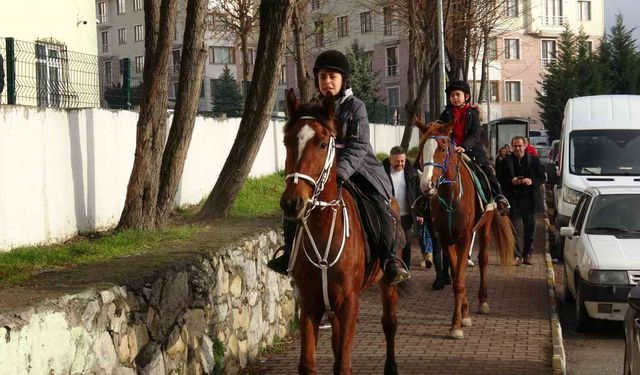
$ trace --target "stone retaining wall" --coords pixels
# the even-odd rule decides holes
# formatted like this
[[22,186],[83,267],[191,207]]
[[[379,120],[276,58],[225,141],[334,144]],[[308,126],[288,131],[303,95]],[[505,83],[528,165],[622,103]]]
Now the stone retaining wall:
[[168,270],[158,277],[136,286],[117,286],[100,290],[91,290],[42,302],[23,311],[0,315],[0,374],[183,374],[236,373],[258,355],[259,351],[272,343],[275,336],[284,337],[294,314],[293,291],[288,280],[268,270],[265,263],[283,239],[274,231],[269,231],[238,246],[228,246],[216,253],[199,256],[187,265]]

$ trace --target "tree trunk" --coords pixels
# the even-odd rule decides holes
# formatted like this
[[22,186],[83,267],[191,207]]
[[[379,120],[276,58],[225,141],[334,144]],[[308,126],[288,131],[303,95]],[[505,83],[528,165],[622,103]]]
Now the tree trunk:
[[292,25],[295,49],[296,70],[298,79],[297,82],[301,102],[306,103],[310,101],[312,97],[312,87],[311,78],[307,69],[306,58],[307,54],[306,41],[304,30],[304,27],[306,23],[306,15],[305,11],[306,1],[302,1],[298,0],[293,10]]
[[276,95],[277,81],[276,77],[280,66],[285,45],[286,31],[292,15],[292,0],[261,2],[259,9],[260,21],[260,30],[256,62],[253,76],[245,104],[243,116],[233,146],[213,189],[199,215],[201,218],[214,219],[221,219],[226,218],[250,170],[268,126]]
[[409,51],[407,77],[408,90],[407,95],[407,101],[405,106],[406,120],[401,145],[406,150],[408,150],[413,130],[413,120],[417,109],[414,101],[415,96],[416,51],[416,34],[417,30],[416,21],[416,5],[414,0],[407,0],[409,23],[408,28],[408,34]]
[[[477,103],[483,102],[485,95],[486,73],[488,70],[488,66],[489,62],[488,57],[488,45],[489,37],[488,39],[489,31],[483,31],[483,56],[481,66],[481,71],[480,86],[478,98]],[[491,100],[488,97],[487,100]]]
[[136,228],[153,228],[155,224],[155,218],[159,179],[159,171],[166,132],[166,118],[169,58],[174,37],[174,27],[165,27],[165,25],[175,25],[177,0],[164,0],[160,2],[152,0],[145,0],[144,6],[145,12],[145,61],[143,75],[143,94],[137,127],[135,157],[132,171],[128,185],[124,208],[117,229]]
[[249,30],[244,25],[243,30],[240,36],[241,44],[241,51],[243,58],[243,72],[242,70],[243,75],[242,80],[243,78],[243,95],[245,95],[244,89],[246,86],[245,82],[248,82],[250,79],[250,59],[248,51],[248,36]]
[[164,226],[173,208],[175,196],[183,171],[185,161],[193,130],[198,107],[204,63],[207,53],[204,43],[204,37],[205,29],[204,25],[206,10],[207,0],[189,0],[187,7],[180,70],[180,77],[176,105],[168,140],[163,154],[156,214],[156,226]]

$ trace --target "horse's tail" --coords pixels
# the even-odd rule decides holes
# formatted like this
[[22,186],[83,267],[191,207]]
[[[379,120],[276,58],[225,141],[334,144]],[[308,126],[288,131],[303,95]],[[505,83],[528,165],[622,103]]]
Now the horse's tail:
[[492,236],[496,245],[498,248],[501,264],[506,267],[512,269],[514,265],[514,251],[515,245],[514,228],[510,219],[506,216],[500,214],[495,210],[491,222],[491,228]]

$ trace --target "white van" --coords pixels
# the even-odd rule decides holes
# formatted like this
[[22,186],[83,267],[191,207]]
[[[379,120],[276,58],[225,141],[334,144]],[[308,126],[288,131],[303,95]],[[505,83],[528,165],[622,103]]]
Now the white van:
[[579,199],[586,188],[592,186],[640,186],[640,96],[624,95],[604,95],[574,98],[568,100],[565,109],[560,142],[560,178],[554,192],[556,212],[556,250],[562,255],[564,243],[559,234],[560,228],[567,225]]

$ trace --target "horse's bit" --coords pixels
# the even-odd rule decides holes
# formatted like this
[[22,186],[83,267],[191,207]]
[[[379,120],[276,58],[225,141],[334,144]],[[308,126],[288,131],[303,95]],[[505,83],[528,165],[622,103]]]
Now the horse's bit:
[[[311,206],[306,212],[302,220],[302,227],[299,227],[294,238],[293,250],[290,259],[287,271],[291,273],[295,262],[300,245],[302,243],[303,250],[310,263],[321,270],[322,278],[322,282],[323,298],[326,311],[332,311],[328,295],[328,269],[337,263],[342,254],[346,240],[350,233],[348,212],[341,194],[335,200],[328,202],[319,200],[318,197],[323,190],[328,179],[330,170],[335,158],[336,148],[337,148],[335,136],[332,135],[329,142],[327,155],[320,176],[315,180],[308,175],[297,172],[291,173],[285,176],[285,182],[291,178],[296,185],[300,178],[310,183],[314,188],[313,195],[308,201]],[[324,255],[321,255],[313,238],[307,223],[308,218],[312,210],[319,206],[321,211],[330,206],[332,213],[332,221]],[[342,208],[343,218],[343,229],[341,245],[336,258],[330,263],[328,259],[331,245],[333,239],[337,213],[340,207]],[[314,251],[317,261],[312,260],[304,244],[301,234],[304,229]],[[303,116],[299,119],[303,119],[318,120],[313,116]]]

